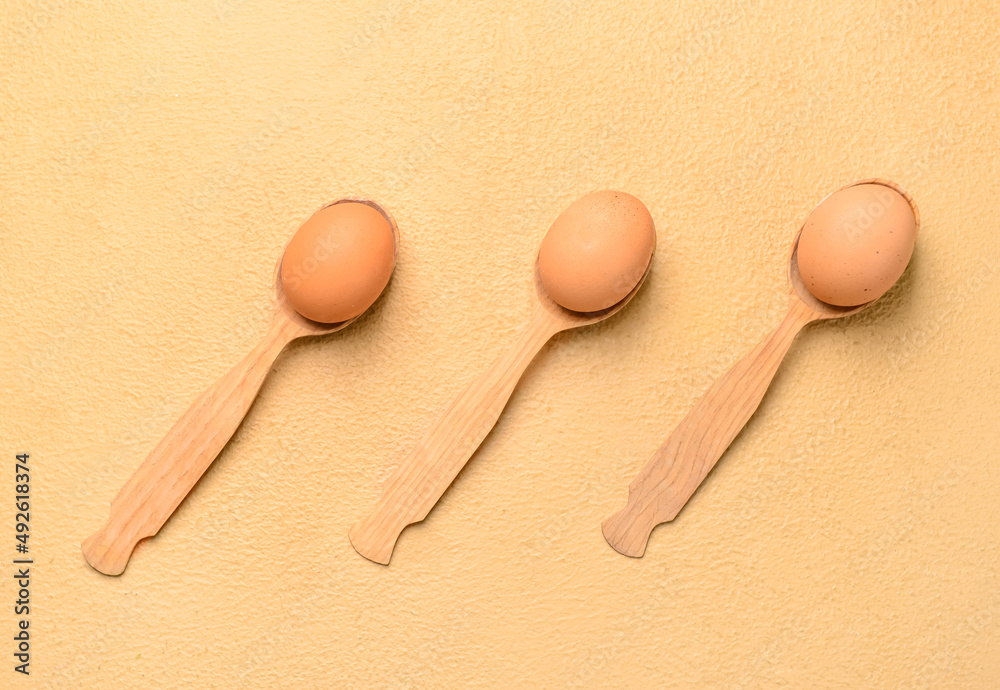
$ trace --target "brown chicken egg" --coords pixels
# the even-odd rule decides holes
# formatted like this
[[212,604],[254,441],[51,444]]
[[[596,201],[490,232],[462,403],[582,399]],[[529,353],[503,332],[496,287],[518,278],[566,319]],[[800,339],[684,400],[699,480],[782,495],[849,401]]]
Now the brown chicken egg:
[[322,323],[338,323],[358,316],[374,303],[389,281],[395,262],[395,240],[391,223],[379,210],[363,202],[345,201],[328,206],[314,213],[296,232],[285,249],[280,271],[282,288],[288,303],[305,318]]
[[548,295],[565,309],[581,312],[592,312],[609,308],[627,296],[639,282],[649,266],[655,245],[655,232],[653,220],[648,210],[640,200],[630,194],[614,191],[601,191],[586,195],[572,204],[557,217],[542,241],[538,256],[539,277]]
[[878,298],[891,288],[905,270],[913,251],[917,233],[917,221],[912,207],[905,197],[889,186],[875,183],[850,186],[833,193],[815,208],[803,225],[797,246],[797,265],[803,281],[811,293],[823,302],[838,306],[857,306]]

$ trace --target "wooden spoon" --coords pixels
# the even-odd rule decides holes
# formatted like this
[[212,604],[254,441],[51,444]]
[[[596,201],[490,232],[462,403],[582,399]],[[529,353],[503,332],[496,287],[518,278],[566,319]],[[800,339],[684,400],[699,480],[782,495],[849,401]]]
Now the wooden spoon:
[[[544,344],[556,333],[600,322],[620,311],[636,294],[647,276],[652,261],[651,256],[641,269],[622,278],[623,292],[631,286],[631,290],[617,303],[602,310],[583,313],[565,309],[548,294],[543,283],[536,258],[534,276],[536,298],[528,325],[512,347],[457,396],[387,480],[375,510],[349,530],[349,539],[359,554],[374,562],[385,565],[389,563],[396,542],[404,527],[423,520],[495,425],[523,373]],[[655,249],[655,233],[651,242]]]
[[[852,307],[840,307],[824,303],[810,293],[799,272],[796,260],[801,228],[792,245],[788,267],[789,293],[789,309],[779,326],[708,390],[631,482],[626,507],[602,522],[604,538],[617,551],[630,557],[641,557],[644,553],[649,536],[655,526],[674,519],[758,407],[783,358],[799,330],[813,321],[839,318],[859,312],[876,300]],[[895,183],[880,179],[869,179],[855,182],[840,189],[863,184],[882,184],[898,192],[910,205],[918,229],[919,214],[912,197]]]
[[[359,317],[333,324],[322,324],[304,318],[290,306],[282,289],[281,272],[282,261],[279,257],[275,271],[274,303],[275,311],[271,327],[261,342],[242,361],[197,398],[154,449],[112,501],[110,517],[106,524],[83,542],[83,553],[88,563],[97,570],[108,575],[118,575],[123,572],[138,541],[155,535],[184,499],[233,435],[248,411],[273,363],[285,346],[296,338],[333,333],[346,327]],[[360,202],[373,207],[383,215],[391,226],[397,252],[399,238],[397,225],[388,212],[374,202],[357,199],[341,199],[330,205],[348,202]]]

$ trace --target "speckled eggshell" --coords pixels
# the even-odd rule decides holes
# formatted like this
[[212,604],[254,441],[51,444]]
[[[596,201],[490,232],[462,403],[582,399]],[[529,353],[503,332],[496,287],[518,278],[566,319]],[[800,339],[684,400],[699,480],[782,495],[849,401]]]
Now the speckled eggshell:
[[892,188],[879,184],[863,184],[849,187],[832,194],[815,208],[803,225],[797,249],[797,265],[804,283],[813,295],[824,302],[838,306],[857,306],[876,299],[888,291],[904,272],[913,251],[917,230],[913,209],[904,197]]
[[281,266],[281,285],[288,303],[302,316],[321,323],[338,323],[358,316],[374,303],[389,281],[394,265],[394,235],[389,221],[375,208],[361,202],[340,202],[317,211],[298,229],[286,247]]
[[555,220],[542,241],[538,256],[538,268],[542,284],[550,297],[566,309],[579,312],[591,312],[609,308],[623,299],[638,283],[647,269],[655,246],[655,232],[653,220],[646,206],[637,198],[624,192],[601,191],[586,195],[572,204]]

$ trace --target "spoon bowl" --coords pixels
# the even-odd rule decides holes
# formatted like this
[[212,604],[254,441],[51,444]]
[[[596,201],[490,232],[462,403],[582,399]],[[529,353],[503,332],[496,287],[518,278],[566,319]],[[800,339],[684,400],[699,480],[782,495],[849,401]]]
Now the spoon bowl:
[[[303,316],[292,307],[285,294],[281,277],[281,269],[287,247],[293,238],[289,238],[275,265],[272,300],[276,311],[280,313],[289,323],[297,327],[300,332],[294,337],[302,337],[312,335],[326,335],[341,330],[357,320],[360,316],[335,323],[323,323],[311,320]],[[399,243],[399,231],[395,220],[388,210],[372,200],[361,198],[342,198],[323,206],[318,211],[343,203],[361,203],[374,209],[385,218],[389,225],[393,236],[393,255],[394,261],[398,257]]]
[[[798,300],[815,313],[815,320],[825,320],[845,317],[859,312],[871,305],[882,296],[856,306],[845,307],[829,304],[820,300],[811,293],[803,280],[798,263],[798,246],[804,228],[800,228],[793,241],[790,254],[787,276],[792,298]],[[848,188],[861,185],[876,184],[890,188],[906,200],[913,214],[917,230],[919,230],[920,220],[919,211],[911,195],[895,182],[880,178],[868,178],[847,184],[828,195],[828,198]]]
[[[634,287],[617,303],[605,309],[592,312],[579,312],[566,309],[548,295],[540,275],[537,258],[534,265],[534,279],[537,302],[538,307],[545,310],[553,319],[565,323],[565,330],[591,325],[608,319],[626,306],[635,296],[643,285],[651,270],[653,261],[652,256],[641,272],[637,277],[626,276],[623,280],[634,283]],[[655,235],[653,242],[655,254]]]

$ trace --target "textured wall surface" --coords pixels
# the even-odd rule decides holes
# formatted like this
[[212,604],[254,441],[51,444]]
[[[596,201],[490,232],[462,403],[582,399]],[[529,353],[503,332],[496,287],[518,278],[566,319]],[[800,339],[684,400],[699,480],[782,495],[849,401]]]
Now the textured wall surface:
[[[998,226],[1000,215],[1000,15],[991,4],[940,1],[584,3],[306,2],[87,3],[31,0],[2,6],[0,345],[0,526],[0,687],[476,686],[877,687],[994,688],[1000,683],[1000,410]],[[631,478],[704,390],[777,322],[784,310],[788,243],[810,209],[831,189],[869,175],[896,179],[915,196],[924,219],[914,259],[900,284],[873,308],[846,320],[810,326],[798,338],[758,412],[675,523],[657,528],[643,560],[624,559],[605,544],[598,525],[623,502]],[[110,499],[195,396],[241,358],[267,330],[273,267],[291,231],[324,201],[351,194],[369,195],[393,210],[403,235],[397,270],[387,293],[365,317],[335,336],[296,342],[280,357],[241,429],[160,534],[140,546],[122,578],[103,577],[84,563],[79,543],[107,517]],[[495,430],[425,522],[404,532],[389,569],[359,558],[345,536],[350,525],[372,507],[384,478],[446,402],[513,339],[530,312],[532,263],[545,228],[572,199],[598,188],[621,188],[645,200],[657,224],[658,246],[651,278],[633,303],[609,323],[557,336],[532,364]],[[33,674],[28,680],[12,673],[12,467],[21,450],[33,462]]]

